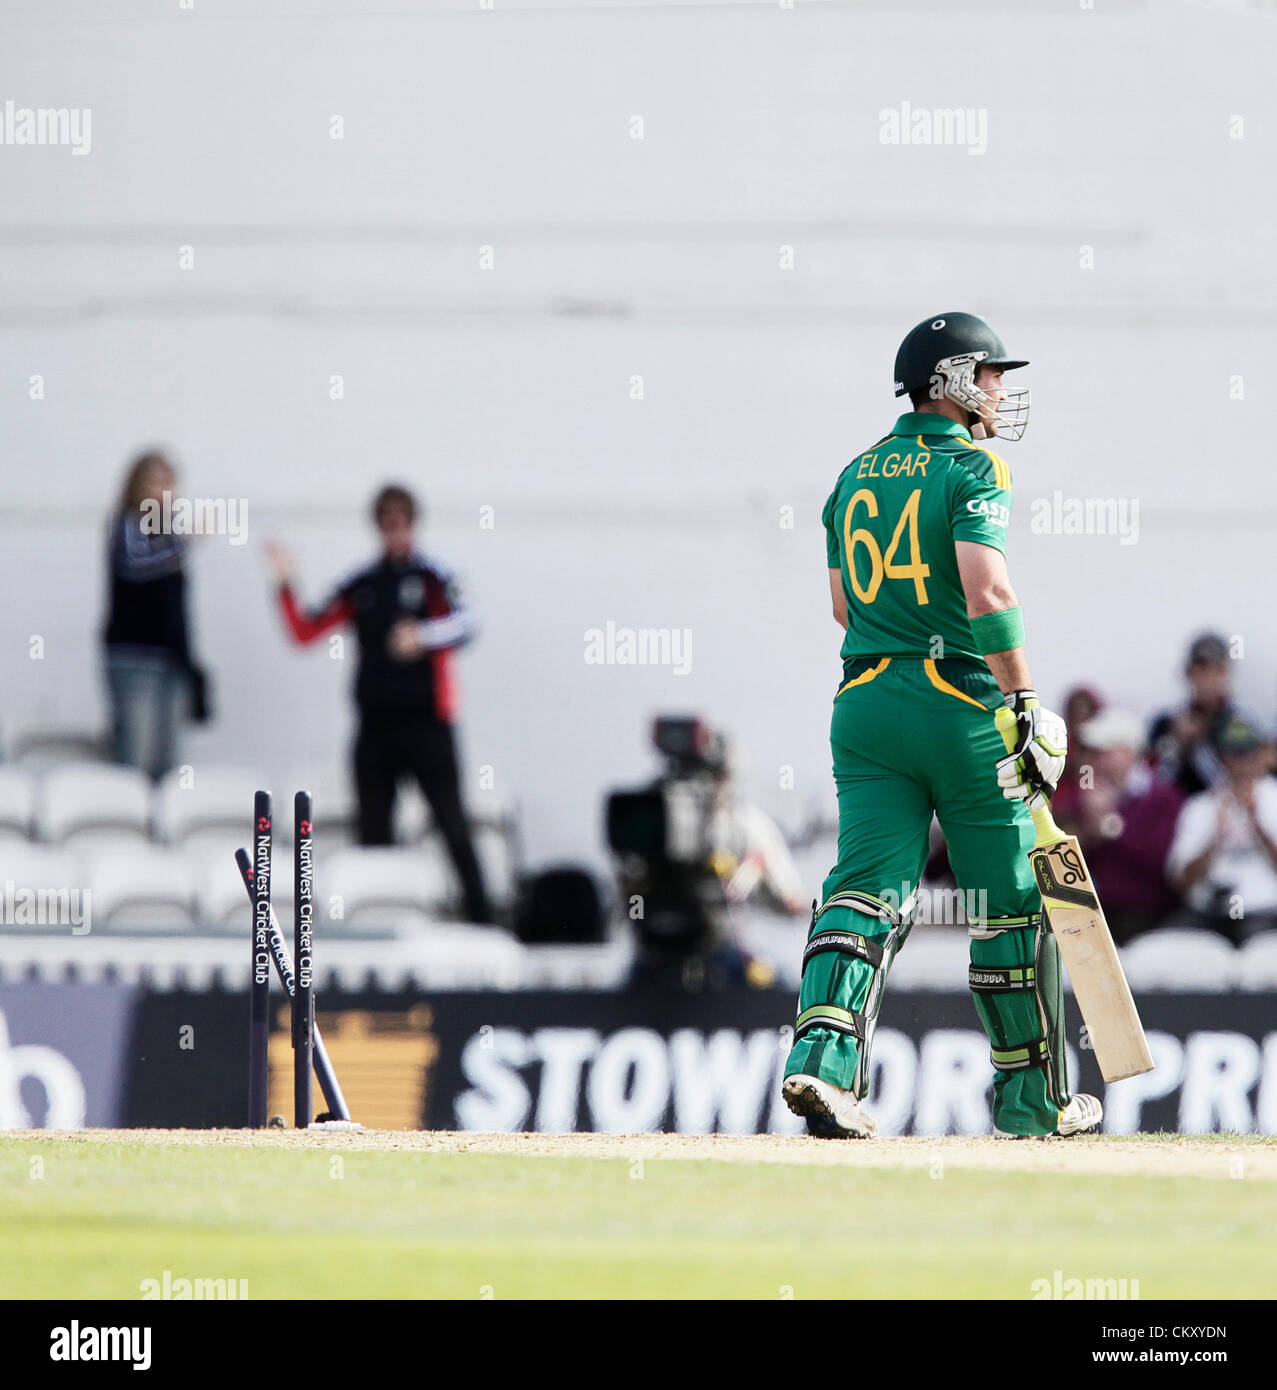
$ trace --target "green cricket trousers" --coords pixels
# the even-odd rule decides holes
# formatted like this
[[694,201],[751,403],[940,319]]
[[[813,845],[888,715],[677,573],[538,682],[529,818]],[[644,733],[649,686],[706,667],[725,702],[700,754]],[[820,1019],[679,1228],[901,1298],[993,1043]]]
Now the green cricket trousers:
[[996,778],[995,763],[1006,751],[992,717],[1003,696],[985,664],[965,659],[937,660],[894,657],[851,662],[833,705],[831,741],[839,811],[838,863],[826,879],[807,945],[794,1043],[785,1074],[807,1073],[865,1097],[869,1090],[872,1037],[891,961],[918,913],[917,891],[926,861],[932,816],[939,818],[971,934],[969,987],[992,1049],[994,1126],[1010,1134],[1052,1134],[1068,1097],[1065,1069],[1061,977],[1054,942],[1042,925],[1040,899],[1026,855],[1035,840],[1032,819],[1024,803],[1005,798]]

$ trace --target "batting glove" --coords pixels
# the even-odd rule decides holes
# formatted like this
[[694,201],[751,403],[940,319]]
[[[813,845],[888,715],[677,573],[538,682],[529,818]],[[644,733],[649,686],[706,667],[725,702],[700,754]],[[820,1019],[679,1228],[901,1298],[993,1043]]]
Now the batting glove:
[[1015,749],[997,762],[997,776],[1005,798],[1025,801],[1031,811],[1044,809],[1055,791],[1064,768],[1067,750],[1067,731],[1062,717],[1040,706],[1035,690],[1018,690],[1005,695],[1004,703],[1016,717]]

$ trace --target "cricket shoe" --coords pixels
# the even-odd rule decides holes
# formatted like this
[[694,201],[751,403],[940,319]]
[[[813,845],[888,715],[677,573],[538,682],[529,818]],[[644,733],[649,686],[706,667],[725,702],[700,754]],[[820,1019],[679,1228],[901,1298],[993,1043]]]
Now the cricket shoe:
[[1072,1097],[1068,1105],[1059,1113],[1059,1124],[1056,1132],[1059,1137],[1066,1137],[1096,1129],[1102,1121],[1103,1113],[1101,1102],[1095,1097],[1085,1094],[1079,1094]]
[[1000,1139],[1046,1139],[1058,1137],[1064,1138],[1090,1131],[1099,1125],[1103,1117],[1102,1105],[1096,1098],[1085,1094],[1078,1094],[1073,1097],[1065,1108],[1058,1112],[1057,1128],[1052,1134],[1032,1136],[1012,1134],[995,1129],[994,1137]]
[[863,1110],[854,1094],[811,1075],[797,1074],[786,1078],[782,1087],[782,1094],[790,1111],[805,1118],[809,1135],[824,1138],[872,1138],[876,1133],[876,1122]]

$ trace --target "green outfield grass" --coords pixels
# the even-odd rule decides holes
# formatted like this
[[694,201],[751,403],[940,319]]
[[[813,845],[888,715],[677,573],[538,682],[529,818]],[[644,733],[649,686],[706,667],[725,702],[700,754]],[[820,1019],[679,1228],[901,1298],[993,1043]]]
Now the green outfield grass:
[[247,1279],[249,1298],[335,1297],[644,1297],[1028,1298],[1037,1277],[1139,1279],[1139,1297],[1253,1297],[1277,1284],[1277,1254],[1270,1237],[1277,1183],[1205,1178],[1064,1175],[1037,1172],[868,1168],[763,1163],[453,1154],[43,1141],[0,1139],[1,1297],[136,1298],[148,1277]]

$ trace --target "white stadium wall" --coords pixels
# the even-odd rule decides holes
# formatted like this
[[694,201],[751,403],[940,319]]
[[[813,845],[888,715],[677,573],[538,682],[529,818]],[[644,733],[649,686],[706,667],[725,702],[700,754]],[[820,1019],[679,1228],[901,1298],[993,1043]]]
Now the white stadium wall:
[[[235,19],[179,37],[181,16],[99,28],[89,7],[48,91],[14,97],[92,107],[92,151],[0,149],[0,397],[8,601],[0,612],[5,736],[35,722],[98,723],[103,518],[130,452],[155,440],[174,447],[190,494],[248,500],[247,544],[205,539],[191,562],[195,639],[217,682],[218,723],[191,738],[189,758],[255,762],[274,780],[345,757],[351,662],[289,648],[270,602],[260,546],[273,535],[293,545],[310,599],[370,553],[366,500],[389,477],[418,486],[430,510],[425,545],[462,574],[483,630],[462,661],[466,776],[485,766],[526,811],[529,857],[601,856],[601,793],[647,772],[646,721],[655,709],[700,710],[739,738],[755,796],[790,827],[831,803],[825,735],[838,639],[828,611],[818,511],[842,464],[894,420],[890,362],[901,333],[927,314],[960,306],[986,313],[1033,363],[1034,418],[1026,439],[1005,449],[1017,486],[1010,554],[1038,685],[1053,698],[1080,679],[1142,713],[1173,695],[1185,637],[1207,625],[1244,639],[1241,694],[1268,717],[1277,685],[1277,636],[1269,616],[1277,479],[1266,454],[1277,305],[1271,139],[1259,112],[1236,138],[1229,90],[1239,61],[1272,71],[1277,28],[1244,15],[1245,49],[1193,7],[1169,7],[1136,86],[1116,35],[1140,6],[1098,15],[1064,5],[989,28],[990,62],[956,79],[948,55],[966,16],[935,8],[708,5],[647,10],[462,10],[438,17],[430,47],[387,43],[395,18],[259,21],[248,56]],[[691,630],[691,669],[586,665],[586,631],[607,626]],[[888,112],[956,106],[987,111],[987,149],[883,144]],[[1138,537],[1034,533],[1031,516],[1054,496],[1139,502]],[[47,35],[35,26],[7,56],[18,71],[41,72]],[[1173,177],[1186,156],[1197,170],[1191,191]]]

